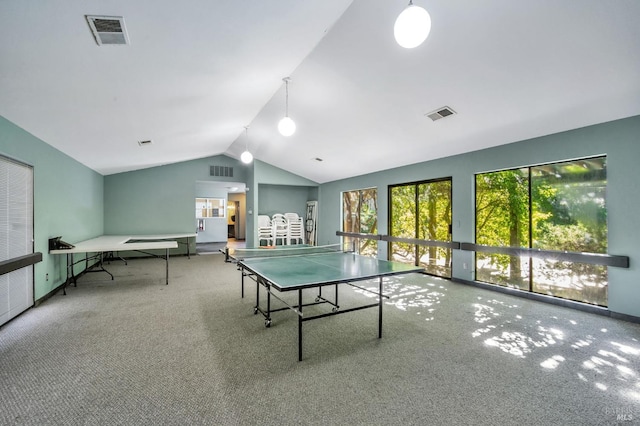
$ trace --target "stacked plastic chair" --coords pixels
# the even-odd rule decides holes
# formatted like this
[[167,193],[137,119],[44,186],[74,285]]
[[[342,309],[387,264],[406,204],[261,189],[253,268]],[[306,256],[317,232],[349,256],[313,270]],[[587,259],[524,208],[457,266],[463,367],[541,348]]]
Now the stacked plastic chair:
[[278,245],[278,241],[280,240],[282,245],[286,245],[288,243],[289,225],[288,221],[284,215],[279,213],[273,215],[271,219],[272,227],[272,234],[273,240],[275,245]]
[[303,220],[297,213],[285,213],[285,217],[288,221],[289,226],[287,240],[289,245],[294,244],[304,244],[304,238],[305,232]]
[[268,244],[265,245],[269,246],[273,245],[274,241],[273,232],[273,228],[271,220],[269,216],[265,215],[258,215],[258,234],[259,246],[263,240]]

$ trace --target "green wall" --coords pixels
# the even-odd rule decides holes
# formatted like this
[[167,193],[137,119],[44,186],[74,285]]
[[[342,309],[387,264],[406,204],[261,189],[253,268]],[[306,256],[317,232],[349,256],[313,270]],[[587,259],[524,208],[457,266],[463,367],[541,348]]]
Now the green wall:
[[[88,168],[0,116],[0,154],[10,157],[32,166],[34,170],[34,251],[43,253],[43,260],[34,267],[34,296],[37,301],[63,283],[66,278],[66,259],[62,255],[48,255],[48,238],[62,236],[65,241],[74,242],[92,238],[103,234],[103,176]],[[77,265],[80,271],[82,265]]]
[[[254,217],[260,209],[260,202],[266,202],[268,209],[271,202],[286,199],[273,194],[281,192],[282,188],[289,188],[297,195],[301,189],[305,194],[295,199],[306,198],[301,208],[304,209],[306,201],[310,197],[317,199],[317,183],[257,160],[247,165],[229,157],[223,155],[105,176],[104,181],[104,234],[113,234],[178,233],[195,231],[194,200],[196,196],[196,182],[216,181],[245,182],[247,186],[245,219],[247,228],[246,241],[248,246],[252,246],[256,238],[254,227]],[[218,165],[234,167],[234,178],[229,178],[209,176],[210,165]],[[261,189],[265,188],[266,198],[259,197]]]
[[305,217],[306,211],[306,202],[312,200],[317,200],[317,198],[310,198],[312,193],[317,188],[312,188],[303,186],[279,185],[259,184],[259,214],[271,216],[276,213],[297,213],[300,217]]
[[[129,233],[140,234],[195,232],[195,214],[194,203],[196,196],[196,181],[235,182],[246,182],[247,166],[234,159],[224,156],[216,156],[105,176],[104,192],[105,206],[105,222],[104,226],[106,234],[125,234]],[[209,175],[210,165],[234,166],[234,177],[215,177]]]
[[[247,195],[247,227],[246,244],[250,247],[254,246],[257,239],[257,228],[254,223],[258,214],[267,214],[273,210],[282,210],[276,204],[280,202],[285,203],[282,194],[289,188],[292,196],[297,200],[292,204],[286,202],[291,212],[298,212],[297,205],[306,197],[302,193],[306,194],[307,200],[317,200],[318,190],[318,183],[289,172],[258,160],[254,160],[252,170],[246,185],[251,189]],[[306,200],[302,206],[306,209]],[[265,203],[264,207],[259,203]]]
[[[378,187],[378,222],[380,234],[387,234],[388,214],[388,198],[387,187],[391,184],[447,177],[452,177],[453,193],[452,207],[453,221],[453,241],[474,242],[474,173],[607,154],[607,201],[609,234],[608,241],[610,254],[630,256],[630,268],[609,268],[609,311],[640,317],[640,269],[636,261],[640,258],[640,228],[637,222],[640,200],[636,193],[640,177],[640,116],[630,118],[459,155],[324,184],[320,186],[319,221],[319,244],[340,242],[335,232],[340,229],[341,191],[373,187]],[[462,269],[463,262],[473,266],[473,252],[453,250],[453,278],[473,280],[473,269]],[[387,258],[386,244],[379,244],[379,257]]]

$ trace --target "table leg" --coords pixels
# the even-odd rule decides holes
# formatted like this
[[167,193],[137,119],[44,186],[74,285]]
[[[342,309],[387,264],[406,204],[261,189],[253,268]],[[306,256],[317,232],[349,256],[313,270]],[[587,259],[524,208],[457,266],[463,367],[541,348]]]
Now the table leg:
[[114,278],[113,274],[112,274],[104,268],[103,260],[104,258],[104,252],[100,252],[100,259],[99,264],[101,271],[103,271],[110,275],[111,276],[111,280],[114,280]]
[[244,298],[244,283],[245,273],[244,268],[241,267],[241,298]]
[[378,338],[382,338],[382,321],[383,299],[383,279],[381,276],[379,279],[379,305],[378,334]]
[[66,288],[69,283],[70,277],[70,268],[73,268],[73,257],[72,253],[67,253],[66,258],[66,278],[65,282],[63,286],[63,295],[67,296],[66,295]]
[[260,305],[259,302],[259,290],[260,286],[259,279],[260,278],[256,277],[256,304],[254,310],[254,314],[257,314]]
[[267,284],[265,284],[265,288],[267,293],[267,313],[266,317],[265,324],[266,327],[270,327],[271,323],[271,319],[270,315],[271,309],[271,297],[270,286]]
[[299,312],[298,317],[298,360],[301,361],[302,359],[302,303],[302,289],[298,289],[298,308]]

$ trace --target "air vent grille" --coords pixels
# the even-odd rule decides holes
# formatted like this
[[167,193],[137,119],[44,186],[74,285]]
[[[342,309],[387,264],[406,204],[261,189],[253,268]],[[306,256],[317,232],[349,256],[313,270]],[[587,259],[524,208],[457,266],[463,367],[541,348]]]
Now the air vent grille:
[[445,107],[440,108],[430,113],[424,114],[434,121],[456,114],[454,110],[453,110],[449,107],[445,106]]
[[100,32],[123,33],[122,27],[119,20],[113,19],[96,19],[93,21],[97,32],[102,33]]
[[212,165],[214,166],[210,166],[210,176],[223,177],[233,177],[233,167],[225,166],[220,166]]
[[126,30],[123,17],[103,16],[93,16],[87,15],[86,18],[91,30],[98,45],[118,45],[129,44],[128,36]]

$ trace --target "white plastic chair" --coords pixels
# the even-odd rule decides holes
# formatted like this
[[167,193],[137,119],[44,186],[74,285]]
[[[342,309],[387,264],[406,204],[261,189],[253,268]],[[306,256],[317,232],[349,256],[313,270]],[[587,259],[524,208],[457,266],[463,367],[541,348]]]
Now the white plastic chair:
[[285,217],[286,217],[289,223],[288,234],[287,238],[289,246],[293,243],[298,244],[304,244],[304,234],[305,232],[302,218],[296,213],[285,213]]
[[282,245],[286,245],[288,241],[288,232],[289,226],[288,221],[283,214],[274,214],[271,219],[272,227],[272,235],[275,245],[278,245],[278,240],[281,240]]
[[266,241],[267,245],[269,246],[273,245],[274,238],[272,232],[273,230],[271,220],[268,215],[258,215],[258,234],[259,246],[263,240]]
[[299,216],[297,213],[284,213],[284,217],[289,221],[296,220],[300,217]]

